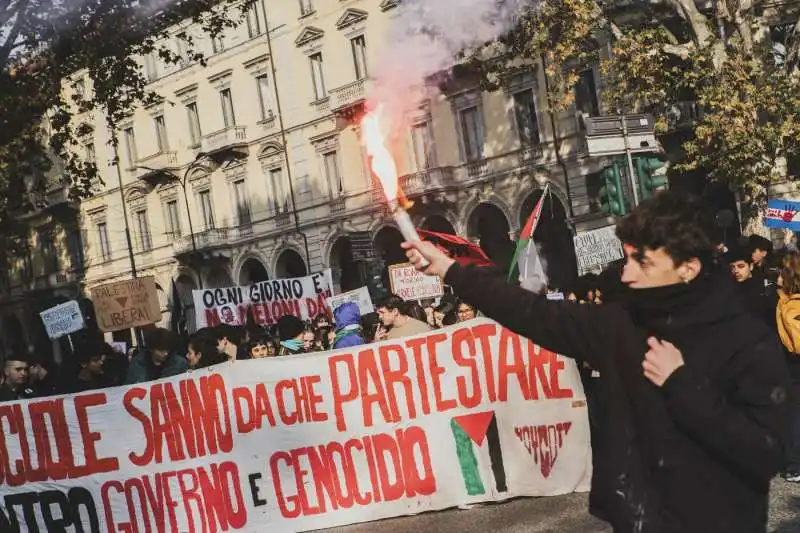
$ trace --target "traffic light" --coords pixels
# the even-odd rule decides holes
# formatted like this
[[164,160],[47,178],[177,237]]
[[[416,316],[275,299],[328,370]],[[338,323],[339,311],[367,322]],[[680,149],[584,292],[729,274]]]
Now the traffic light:
[[623,216],[627,213],[627,209],[624,192],[622,184],[622,176],[618,162],[615,161],[608,167],[602,170],[600,176],[602,181],[602,185],[599,192],[601,207],[601,211],[605,213],[619,216]]
[[635,161],[641,195],[641,199],[644,200],[652,197],[656,191],[668,185],[668,180],[666,174],[654,175],[657,170],[665,167],[666,163],[654,157],[638,157]]

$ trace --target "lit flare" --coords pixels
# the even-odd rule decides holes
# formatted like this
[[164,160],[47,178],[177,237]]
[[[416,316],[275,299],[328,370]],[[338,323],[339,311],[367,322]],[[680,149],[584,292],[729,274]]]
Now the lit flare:
[[[362,132],[372,172],[380,181],[387,199],[389,209],[404,239],[409,242],[420,241],[420,238],[407,211],[413,204],[406,199],[398,182],[398,173],[396,164],[386,144],[380,121],[383,106],[380,106],[366,114],[362,120]],[[424,267],[428,265],[428,261],[423,258],[420,266]]]
[[388,202],[395,202],[405,209],[410,208],[413,204],[407,200],[398,182],[398,172],[396,164],[386,144],[385,137],[381,129],[381,116],[383,109],[381,104],[373,110],[366,114],[362,120],[362,126],[363,136],[372,171],[381,183]]

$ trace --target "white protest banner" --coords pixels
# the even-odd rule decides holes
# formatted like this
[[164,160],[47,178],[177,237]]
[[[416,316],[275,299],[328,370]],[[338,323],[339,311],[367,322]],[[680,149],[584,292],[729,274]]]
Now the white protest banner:
[[574,244],[578,266],[580,276],[596,267],[600,267],[623,258],[624,256],[621,244],[615,233],[615,225],[602,228],[579,234],[574,237]]
[[305,277],[270,280],[246,286],[197,290],[193,291],[193,297],[197,329],[213,326],[223,323],[233,325],[246,325],[247,315],[251,313],[256,323],[263,325],[274,325],[281,316],[292,314],[304,320],[315,318],[318,314],[327,313],[326,301],[332,294],[332,285],[331,269]]
[[358,304],[361,316],[371,313],[375,313],[375,310],[367,287],[361,287],[361,288],[337,295],[332,296],[328,298],[328,306],[331,312],[343,304],[349,302],[354,302]]
[[406,301],[413,300],[418,300],[441,297],[444,293],[443,286],[441,280],[436,276],[428,276],[418,271],[410,264],[398,264],[389,267],[389,276],[391,292]]
[[0,404],[1,427],[14,429],[0,433],[5,460],[0,461],[0,532],[49,531],[194,533],[227,531],[283,533],[312,530],[522,496],[548,496],[587,490],[591,474],[589,430],[585,399],[576,365],[482,318],[421,336],[326,353],[233,362],[158,381],[67,396]]
[[50,308],[40,313],[40,316],[44,325],[48,336],[51,340],[55,340],[65,335],[71,334],[84,328],[84,322],[82,314],[77,301],[72,300]]

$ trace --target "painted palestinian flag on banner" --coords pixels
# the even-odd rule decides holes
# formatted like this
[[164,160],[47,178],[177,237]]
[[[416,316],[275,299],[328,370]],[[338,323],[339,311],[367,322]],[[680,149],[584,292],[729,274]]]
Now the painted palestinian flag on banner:
[[[451,428],[456,446],[456,451],[465,485],[466,491],[469,496],[485,495],[489,492],[503,493],[508,491],[507,483],[496,416],[493,410],[454,417],[451,421]],[[494,479],[494,488],[487,490],[481,477],[479,464],[482,460],[481,455],[486,455],[489,461]]]
[[543,266],[533,237],[539,223],[545,199],[549,193],[549,183],[548,183],[534,208],[521,233],[508,276],[508,281],[512,281],[516,272],[518,272],[519,280],[522,287],[533,292],[538,292],[547,285],[547,281]]

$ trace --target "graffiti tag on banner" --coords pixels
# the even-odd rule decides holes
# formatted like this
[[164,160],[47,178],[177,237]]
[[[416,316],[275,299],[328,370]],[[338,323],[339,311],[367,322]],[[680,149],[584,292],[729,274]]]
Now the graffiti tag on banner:
[[360,287],[362,288],[329,297],[327,302],[330,310],[332,312],[344,303],[353,302],[358,304],[360,313],[362,316],[375,312],[375,310],[367,287]]
[[91,289],[91,298],[94,305],[99,327],[103,332],[111,332],[153,324],[161,320],[161,310],[157,294],[155,277],[149,276],[102,285]]
[[62,337],[83,329],[84,325],[83,317],[78,302],[74,300],[72,300],[50,308],[40,313],[40,316],[44,325],[48,336],[52,341]]
[[248,313],[252,314],[256,323],[263,325],[274,325],[280,317],[289,314],[294,315],[304,320],[311,319],[322,313],[327,313],[326,301],[332,294],[332,285],[331,269],[300,278],[290,278],[264,281],[247,286],[197,290],[192,291],[198,329],[217,325],[221,323],[233,325],[246,325]]
[[596,267],[603,266],[617,260],[622,259],[624,255],[621,244],[615,233],[615,226],[609,226],[602,228],[578,234],[574,238],[574,244],[578,266],[580,276]]
[[52,398],[0,404],[0,417],[16,430],[0,433],[0,444],[10,460],[0,461],[0,532],[43,531],[119,532],[124,531],[182,532],[229,531],[282,533],[311,530],[521,496],[548,496],[587,490],[592,471],[586,403],[576,365],[486,320],[479,319],[420,336],[308,356],[239,361],[149,383]]
[[441,297],[444,293],[443,286],[441,280],[436,276],[428,276],[418,271],[410,264],[389,265],[389,276],[391,292],[396,295],[407,301]]

